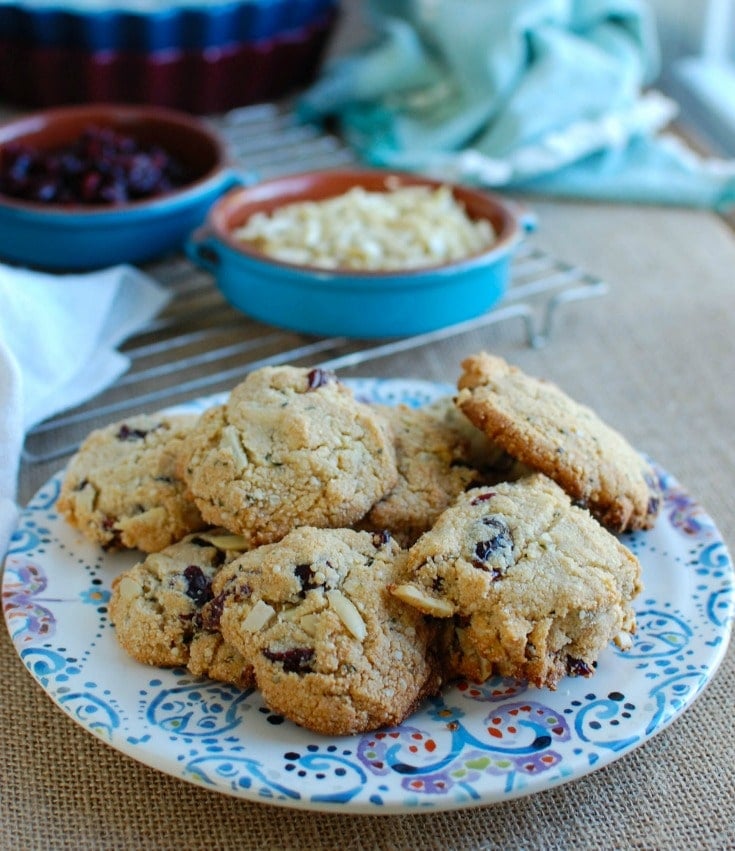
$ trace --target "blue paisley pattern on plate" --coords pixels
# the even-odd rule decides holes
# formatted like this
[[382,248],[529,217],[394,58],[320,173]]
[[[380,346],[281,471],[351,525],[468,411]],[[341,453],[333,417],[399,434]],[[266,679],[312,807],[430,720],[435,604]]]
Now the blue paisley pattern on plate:
[[[733,565],[714,522],[669,473],[657,467],[664,493],[663,511],[655,530],[624,535],[623,540],[642,562],[645,589],[637,601],[638,632],[632,649],[624,653],[612,647],[603,653],[593,678],[566,678],[555,692],[535,689],[522,682],[496,677],[482,684],[459,683],[429,701],[401,725],[350,738],[319,737],[271,712],[255,690],[239,691],[233,687],[193,677],[184,669],[160,670],[136,664],[119,648],[107,616],[110,582],[137,559],[135,553],[107,554],[80,537],[54,511],[62,474],[47,482],[23,512],[6,561],[3,582],[3,607],[10,634],[25,667],[56,704],[76,722],[122,752],[175,777],[235,796],[299,808],[368,813],[450,809],[489,803],[536,792],[580,776],[621,756],[665,727],[692,703],[714,674],[726,650],[733,619]],[[410,380],[357,379],[349,382],[360,399],[383,404],[420,406],[452,391],[450,386]],[[177,408],[197,412],[226,398],[221,393]]]

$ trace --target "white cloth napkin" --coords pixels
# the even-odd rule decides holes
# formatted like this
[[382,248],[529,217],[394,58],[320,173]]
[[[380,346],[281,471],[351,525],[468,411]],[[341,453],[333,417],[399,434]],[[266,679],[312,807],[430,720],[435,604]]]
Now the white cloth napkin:
[[171,298],[163,288],[134,267],[122,265],[96,272],[76,275],[53,275],[0,265],[0,559],[4,557],[17,514],[16,500],[18,465],[25,434],[32,426],[53,415],[86,401],[108,386],[129,367],[129,359],[115,349],[120,343],[151,320]]

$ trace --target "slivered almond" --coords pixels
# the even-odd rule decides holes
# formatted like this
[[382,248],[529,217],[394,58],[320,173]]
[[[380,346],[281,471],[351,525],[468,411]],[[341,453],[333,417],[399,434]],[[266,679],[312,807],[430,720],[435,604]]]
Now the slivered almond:
[[614,641],[615,645],[622,650],[627,651],[632,647],[633,643],[632,637],[629,632],[621,631],[615,636]]
[[287,622],[294,622],[300,619],[301,614],[299,606],[290,606],[282,609],[280,615],[281,619]]
[[239,434],[233,425],[224,426],[222,437],[222,446],[232,452],[234,460],[237,466],[241,468],[248,466],[248,458],[243,449],[241,444]]
[[196,536],[203,539],[219,549],[224,550],[245,551],[249,548],[247,543],[241,535],[231,534],[201,533]]
[[140,593],[141,589],[139,583],[127,576],[123,576],[118,586],[118,592],[121,600],[127,602],[131,600]]
[[92,484],[87,483],[81,491],[76,496],[77,507],[89,513],[91,513],[97,498],[97,490]]
[[276,614],[275,609],[262,600],[258,600],[253,607],[243,622],[242,627],[245,631],[252,632],[257,632],[266,626]]
[[330,605],[333,609],[349,632],[357,639],[363,641],[367,634],[367,629],[363,619],[359,612],[353,603],[341,592],[335,589],[331,589],[325,593]]
[[391,586],[389,589],[393,596],[429,615],[442,618],[451,617],[454,613],[454,607],[450,602],[429,596],[414,586],[409,584],[401,584],[403,585]]
[[166,511],[162,506],[157,506],[128,518],[119,520],[118,524],[120,528],[124,529],[128,526],[143,522],[152,525],[159,523],[164,524],[166,516]]

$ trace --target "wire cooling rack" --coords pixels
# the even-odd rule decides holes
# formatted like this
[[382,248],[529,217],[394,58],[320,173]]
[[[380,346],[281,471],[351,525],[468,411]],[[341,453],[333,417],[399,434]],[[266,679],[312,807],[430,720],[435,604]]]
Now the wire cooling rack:
[[[26,437],[23,459],[26,464],[40,464],[70,455],[88,432],[101,422],[111,422],[137,412],[158,410],[190,399],[229,389],[249,372],[262,366],[289,363],[344,369],[498,323],[516,322],[527,345],[540,348],[551,338],[556,312],[565,305],[605,294],[607,286],[601,279],[534,246],[531,235],[515,254],[507,294],[499,305],[480,317],[435,331],[405,338],[367,341],[338,337],[312,337],[259,323],[230,307],[220,294],[210,274],[193,266],[182,254],[146,266],[145,271],[171,292],[171,300],[162,314],[120,348],[130,360],[130,369],[112,386],[86,404],[57,415],[34,428]],[[263,179],[290,172],[354,163],[354,157],[338,137],[298,123],[286,107],[267,104],[236,110],[212,121],[229,145],[231,159],[252,179]]]

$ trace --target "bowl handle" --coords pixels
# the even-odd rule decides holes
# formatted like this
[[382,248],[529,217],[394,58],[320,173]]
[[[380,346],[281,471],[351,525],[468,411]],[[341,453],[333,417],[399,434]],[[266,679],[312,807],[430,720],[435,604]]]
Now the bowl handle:
[[524,235],[534,233],[538,227],[538,218],[536,212],[524,203],[514,199],[503,199],[509,208],[510,207],[517,219]]
[[249,171],[233,166],[226,169],[224,176],[223,187],[223,194],[235,188],[246,187],[250,186],[258,182],[258,176],[256,172],[251,170]]
[[216,241],[211,233],[205,225],[192,233],[186,242],[184,247],[187,256],[194,264],[216,275],[220,262],[220,256],[217,249]]

